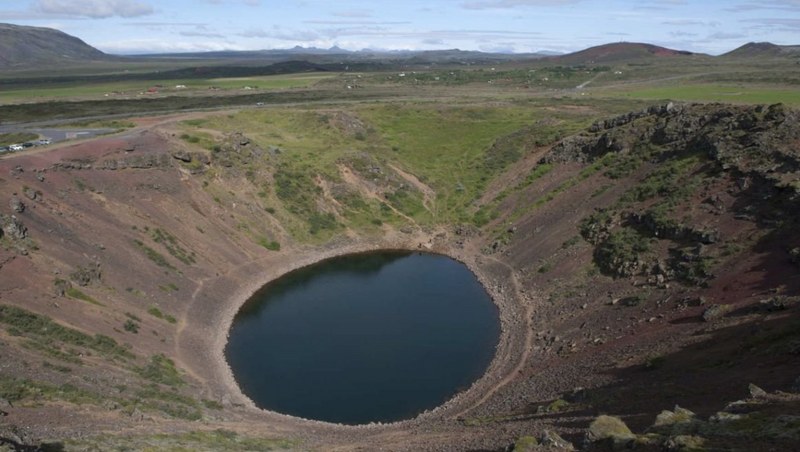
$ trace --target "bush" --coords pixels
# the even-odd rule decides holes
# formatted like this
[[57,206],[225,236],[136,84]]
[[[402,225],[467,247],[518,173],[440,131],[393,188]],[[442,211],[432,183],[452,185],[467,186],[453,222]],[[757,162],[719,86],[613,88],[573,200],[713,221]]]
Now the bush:
[[635,229],[624,227],[610,233],[608,237],[595,248],[594,257],[595,263],[603,273],[617,277],[628,277],[639,273],[644,261],[644,255],[650,251],[650,245],[649,240],[641,236]]
[[139,326],[137,323],[130,319],[127,319],[123,326],[125,331],[130,332],[136,334],[138,334]]
[[179,386],[184,384],[183,380],[177,370],[173,361],[162,354],[152,355],[149,363],[145,366],[137,369],[137,373],[143,378],[169,386]]

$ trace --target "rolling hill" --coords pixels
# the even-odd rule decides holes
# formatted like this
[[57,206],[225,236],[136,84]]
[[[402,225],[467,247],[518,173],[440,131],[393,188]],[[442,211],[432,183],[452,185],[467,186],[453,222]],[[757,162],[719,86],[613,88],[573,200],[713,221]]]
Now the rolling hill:
[[568,64],[609,63],[630,60],[638,60],[644,58],[679,57],[685,57],[695,55],[691,52],[671,49],[650,44],[642,43],[620,42],[618,43],[612,43],[596,46],[576,52],[560,56],[550,58],[551,61]]
[[750,42],[740,47],[722,55],[726,57],[747,58],[765,57],[796,56],[800,56],[800,46],[784,46],[778,45],[768,42]]
[[115,58],[87,44],[80,39],[57,30],[48,28],[21,26],[9,24],[0,24],[0,69],[21,68],[45,64],[57,64],[107,60]]

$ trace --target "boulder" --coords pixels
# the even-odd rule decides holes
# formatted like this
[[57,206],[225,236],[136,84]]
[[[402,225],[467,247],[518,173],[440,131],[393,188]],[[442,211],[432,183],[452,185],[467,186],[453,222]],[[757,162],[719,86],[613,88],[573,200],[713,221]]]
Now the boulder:
[[601,415],[592,422],[586,435],[586,443],[604,443],[610,445],[613,449],[623,448],[634,441],[636,437],[624,422],[619,418],[605,415]]
[[31,188],[30,188],[25,187],[23,191],[24,196],[33,201],[41,201],[42,197],[42,193]]
[[517,439],[514,443],[512,451],[515,452],[532,452],[538,449],[539,444],[536,438],[531,436],[524,436]]
[[721,305],[713,304],[705,310],[702,315],[702,320],[706,322],[710,322],[720,318],[732,310],[732,307],[729,305]]
[[705,450],[704,445],[705,441],[703,437],[688,435],[678,435],[670,438],[665,442],[664,447],[667,451],[684,451]]
[[23,213],[25,210],[26,206],[18,196],[14,195],[15,196],[12,196],[9,202],[9,206],[12,211],[16,213]]
[[64,280],[59,278],[54,280],[54,292],[55,296],[60,297],[65,297],[68,290],[72,288],[72,285],[70,281]]
[[557,432],[550,430],[545,430],[541,439],[540,442],[541,445],[547,447],[561,449],[567,451],[572,451],[576,450],[572,443],[562,438]]
[[70,278],[76,283],[81,286],[88,286],[91,282],[100,281],[102,275],[101,274],[100,266],[99,262],[92,262],[86,267],[79,267],[77,270],[70,274]]
[[5,235],[15,240],[22,240],[27,238],[27,229],[21,221],[14,215],[9,216],[5,215],[0,215],[0,223],[2,223],[2,230]]
[[750,383],[748,387],[749,393],[752,398],[764,398],[768,395],[766,391],[754,384]]
[[676,405],[673,411],[665,410],[658,415],[653,426],[654,430],[665,435],[682,435],[696,433],[699,428],[700,422],[696,419],[695,414],[691,411]]
[[173,158],[186,163],[190,163],[193,159],[192,156],[193,155],[188,152],[184,150],[173,151],[172,156]]

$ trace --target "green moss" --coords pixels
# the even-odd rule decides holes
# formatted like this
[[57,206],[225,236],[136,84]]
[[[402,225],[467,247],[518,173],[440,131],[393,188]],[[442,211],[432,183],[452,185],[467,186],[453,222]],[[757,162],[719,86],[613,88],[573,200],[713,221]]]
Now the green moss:
[[89,303],[100,306],[104,306],[104,305],[75,287],[68,287],[65,291],[66,295],[72,298],[88,302]]
[[631,440],[636,437],[622,420],[614,416],[601,415],[594,420],[590,425],[587,437],[591,442],[609,439],[616,441],[622,441]]
[[529,436],[524,436],[517,439],[514,443],[513,452],[529,452],[533,451],[538,450],[539,442],[535,437]]

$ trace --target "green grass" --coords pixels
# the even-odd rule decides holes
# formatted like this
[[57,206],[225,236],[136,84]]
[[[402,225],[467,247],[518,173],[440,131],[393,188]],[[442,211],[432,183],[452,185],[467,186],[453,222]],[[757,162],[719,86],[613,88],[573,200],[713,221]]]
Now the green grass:
[[[246,92],[245,87],[257,88],[258,91],[308,87],[322,80],[333,77],[330,73],[304,73],[296,74],[256,77],[180,80],[154,80],[128,81],[86,84],[82,82],[56,83],[34,88],[13,88],[0,91],[0,103],[26,102],[50,99],[84,98],[113,100],[123,98],[152,96],[146,91],[161,84],[162,88],[158,88],[159,94],[177,96],[204,94],[212,87],[225,91]],[[175,88],[182,84],[187,88]]]
[[168,314],[164,314],[159,308],[155,306],[149,307],[147,312],[151,315],[155,317],[160,319],[165,320],[169,323],[173,324],[177,323],[177,319],[173,316]]
[[126,348],[120,345],[112,338],[98,334],[92,336],[77,330],[67,327],[55,322],[48,318],[11,305],[0,305],[0,323],[5,324],[11,334],[28,338],[41,345],[59,348],[63,346],[76,347],[95,351],[106,357],[115,358],[131,359],[135,356]]
[[66,295],[72,298],[84,301],[99,306],[104,306],[104,305],[75,287],[70,287],[65,290]]
[[19,133],[4,133],[0,134],[0,146],[7,146],[13,144],[19,144],[37,139],[38,135],[32,133],[23,132]]
[[497,138],[510,134],[533,121],[536,116],[529,110],[512,107],[498,108],[474,106],[450,107],[419,105],[404,106],[392,105],[360,109],[358,113],[379,131],[382,144],[390,149],[396,149],[391,155],[398,165],[430,185],[437,192],[437,202],[432,213],[435,221],[449,221],[460,217],[461,210],[482,192],[494,171],[500,170],[505,164],[487,171],[485,158],[486,152]]
[[783,103],[791,105],[800,105],[800,91],[795,87],[784,87],[749,85],[705,84],[679,84],[681,85],[659,86],[627,90],[617,94],[623,97],[634,99],[658,100],[695,101],[755,104],[766,104]]
[[165,257],[139,240],[134,240],[134,242],[139,249],[145,254],[145,256],[157,265],[171,270],[175,270],[175,267],[167,261]]
[[268,250],[275,251],[280,251],[281,247],[279,242],[272,240],[267,239],[266,237],[263,237],[258,240],[259,245],[260,245]]
[[181,451],[265,451],[295,449],[299,447],[299,442],[293,440],[274,438],[265,438],[240,434],[230,430],[216,429],[168,435],[166,434],[133,436],[109,435],[67,440],[65,444],[69,449],[84,450],[133,450],[154,451],[158,450]]
[[148,364],[137,369],[137,373],[142,377],[153,382],[175,387],[180,386],[185,384],[177,369],[173,361],[162,354],[158,354],[152,356]]
[[68,383],[57,385],[25,379],[12,377],[4,374],[0,374],[0,398],[4,399],[10,402],[15,403],[25,402],[33,400],[37,401],[46,400],[61,400],[76,404],[97,404],[103,401],[101,397]]

